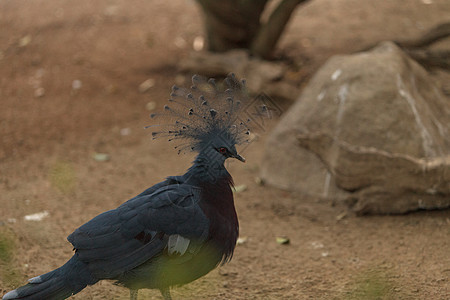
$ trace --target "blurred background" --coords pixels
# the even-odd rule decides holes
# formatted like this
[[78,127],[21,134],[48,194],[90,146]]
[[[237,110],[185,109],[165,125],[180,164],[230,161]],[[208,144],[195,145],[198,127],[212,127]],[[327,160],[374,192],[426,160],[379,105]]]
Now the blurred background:
[[[179,299],[448,299],[450,291],[450,210],[420,210],[424,208],[446,208],[450,200],[449,168],[450,140],[442,134],[450,131],[449,40],[450,2],[445,0],[366,1],[348,0],[274,1],[224,1],[216,5],[212,1],[176,0],[20,1],[2,0],[0,9],[0,295],[24,283],[26,279],[59,267],[71,256],[72,247],[65,239],[77,227],[103,211],[114,208],[167,176],[183,173],[193,159],[193,154],[178,155],[169,142],[153,140],[145,126],[151,124],[149,114],[162,108],[168,98],[172,85],[189,86],[192,73],[221,77],[232,71],[248,80],[252,94],[265,93],[278,109],[274,119],[252,137],[253,142],[242,151],[248,163],[231,162],[228,167],[238,188],[235,197],[241,228],[241,236],[232,262],[189,285],[175,289],[172,296]],[[407,70],[435,87],[439,104],[433,110],[442,112],[429,123],[441,130],[442,140],[437,141],[429,130],[438,151],[416,155],[406,153],[406,160],[412,164],[406,175],[431,160],[437,164],[438,183],[428,195],[438,195],[438,199],[423,197],[428,204],[394,210],[360,209],[361,214],[382,212],[396,214],[361,217],[352,208],[355,202],[366,199],[338,180],[324,195],[296,188],[296,183],[284,185],[269,177],[274,171],[269,162],[275,138],[277,124],[295,106],[321,66],[334,55],[357,55],[362,51],[370,51],[382,41],[393,41],[392,46],[413,62]],[[77,294],[73,299],[128,299],[128,290],[102,282]],[[286,149],[276,152],[301,169],[302,163]],[[140,292],[144,299],[160,299],[159,291]],[[416,107],[409,117],[424,120],[421,106]],[[320,178],[333,184],[335,174],[331,171]],[[331,81],[339,80],[340,74],[331,69]],[[392,201],[402,198],[403,190],[396,191]],[[403,144],[410,145],[406,138],[395,136]],[[329,99],[337,99],[338,91]],[[405,190],[412,190],[405,182]]]

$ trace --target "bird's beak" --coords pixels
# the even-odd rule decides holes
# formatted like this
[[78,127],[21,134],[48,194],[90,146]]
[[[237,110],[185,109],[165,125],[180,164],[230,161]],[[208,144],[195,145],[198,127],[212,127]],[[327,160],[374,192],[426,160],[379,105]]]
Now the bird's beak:
[[232,156],[240,161],[245,163],[246,159],[238,154],[235,154]]

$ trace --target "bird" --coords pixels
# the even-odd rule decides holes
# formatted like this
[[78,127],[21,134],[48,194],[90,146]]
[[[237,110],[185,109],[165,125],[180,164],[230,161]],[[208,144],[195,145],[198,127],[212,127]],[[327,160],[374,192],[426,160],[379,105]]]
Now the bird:
[[191,282],[205,275],[218,266],[231,261],[239,234],[239,225],[232,192],[233,180],[225,165],[225,161],[230,158],[245,162],[244,158],[236,151],[236,146],[249,142],[250,130],[256,118],[267,115],[269,110],[266,104],[255,104],[247,90],[245,80],[240,80],[233,74],[229,74],[220,85],[213,80],[195,74],[192,78],[192,86],[188,88],[173,86],[168,103],[161,113],[153,113],[151,117],[165,122],[147,126],[153,130],[152,135],[153,139],[164,137],[176,143],[177,153],[192,151],[197,153],[192,165],[183,175],[171,176],[147,189],[116,208],[100,214],[75,230],[67,239],[73,246],[74,254],[64,265],[50,272],[29,279],[27,284],[5,294],[2,300],[21,299],[27,300],[42,299],[65,299],[102,280],[109,280],[130,290],[130,300],[137,300],[139,289],[158,289],[165,300],[171,300],[170,288]]

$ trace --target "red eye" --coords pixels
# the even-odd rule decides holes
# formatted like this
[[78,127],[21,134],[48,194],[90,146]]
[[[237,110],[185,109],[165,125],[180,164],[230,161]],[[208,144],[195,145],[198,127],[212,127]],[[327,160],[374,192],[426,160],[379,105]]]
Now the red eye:
[[223,154],[225,154],[227,151],[227,149],[223,147],[221,147],[220,149],[219,147],[219,152]]

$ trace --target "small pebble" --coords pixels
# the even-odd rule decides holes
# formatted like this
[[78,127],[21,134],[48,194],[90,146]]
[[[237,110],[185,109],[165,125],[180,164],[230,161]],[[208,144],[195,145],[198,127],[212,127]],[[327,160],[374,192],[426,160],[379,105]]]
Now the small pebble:
[[79,80],[74,80],[72,83],[72,88],[73,90],[77,90],[81,89],[82,85],[82,82]]
[[120,134],[123,136],[126,136],[130,134],[131,133],[131,129],[129,128],[123,128],[120,130]]
[[151,101],[146,104],[146,108],[148,111],[152,111],[155,110],[156,106],[156,102],[152,101]]
[[41,87],[40,87],[36,89],[35,88],[34,95],[37,98],[43,97],[45,94],[45,89]]
[[199,36],[195,37],[195,38],[193,42],[193,48],[195,51],[199,51],[203,50],[204,46],[204,38],[202,36]]
[[237,245],[241,245],[247,242],[248,238],[246,237],[239,237],[236,242]]
[[150,78],[140,84],[138,89],[140,93],[144,93],[146,92],[155,85],[155,80]]
[[19,47],[24,47],[28,45],[31,41],[32,39],[31,35],[27,35],[23,37],[19,40]]
[[41,212],[29,215],[24,216],[24,220],[27,221],[40,221],[49,215],[49,213],[48,211],[45,211]]
[[110,159],[110,158],[109,154],[103,153],[95,153],[94,156],[94,160],[101,162],[105,161],[109,161]]

